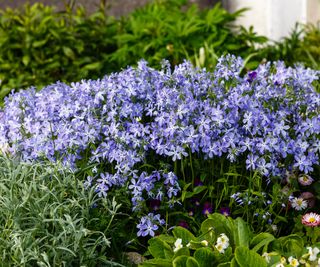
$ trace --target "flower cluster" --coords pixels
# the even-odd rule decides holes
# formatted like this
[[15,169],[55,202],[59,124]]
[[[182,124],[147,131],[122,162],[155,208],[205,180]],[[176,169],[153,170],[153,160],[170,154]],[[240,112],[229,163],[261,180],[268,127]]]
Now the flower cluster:
[[[90,163],[103,164],[105,169],[86,183],[95,187],[99,196],[105,196],[111,187],[129,185],[134,207],[138,208],[146,197],[160,199],[164,196],[168,199],[174,198],[180,190],[176,176],[167,169],[157,170],[152,173],[143,172],[139,166],[162,158],[175,162],[190,155],[207,159],[215,157],[226,157],[231,163],[244,158],[246,168],[251,171],[257,171],[267,177],[275,176],[283,177],[286,170],[295,170],[305,175],[313,171],[313,165],[319,163],[320,141],[318,137],[320,133],[320,94],[316,92],[312,84],[319,77],[319,72],[301,67],[286,68],[282,62],[262,64],[254,71],[242,77],[240,73],[243,66],[243,59],[228,55],[220,58],[214,72],[194,68],[187,62],[177,66],[172,73],[166,62],[162,70],[158,71],[148,67],[145,61],[140,61],[137,68],[131,68],[106,76],[100,80],[90,80],[73,83],[69,85],[60,82],[48,86],[39,91],[32,88],[14,93],[5,99],[5,108],[0,111],[0,147],[14,155],[18,155],[25,160],[37,160],[45,158],[54,161],[60,160],[66,165],[76,169],[78,161],[85,155],[89,155]],[[299,182],[308,184],[311,179],[304,175]],[[161,189],[155,186],[163,178],[164,185]]]
[[229,239],[223,232],[222,235],[221,233],[217,239],[215,246],[215,247],[218,251],[218,252],[223,254],[225,251],[229,246]]
[[144,236],[142,237],[149,235],[153,237],[155,235],[155,231],[157,231],[159,227],[159,225],[164,225],[165,223],[166,222],[162,219],[161,219],[159,214],[155,215],[151,213],[150,212],[147,216],[143,216],[140,220],[140,222],[137,226],[138,229],[137,236]]

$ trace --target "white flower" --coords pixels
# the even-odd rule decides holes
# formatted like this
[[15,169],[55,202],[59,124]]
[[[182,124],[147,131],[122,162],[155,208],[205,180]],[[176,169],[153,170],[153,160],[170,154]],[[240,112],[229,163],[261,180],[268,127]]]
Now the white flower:
[[298,180],[300,184],[305,186],[310,185],[311,185],[314,180],[313,178],[306,174],[303,174],[299,176],[298,179]]
[[317,258],[317,256],[320,251],[317,247],[313,248],[309,247],[307,247],[309,256],[309,260],[311,261],[315,261]]
[[218,252],[223,254],[225,251],[224,246],[223,248],[222,244],[217,243],[215,246],[215,247],[218,251]]
[[274,267],[285,267],[283,263],[279,263]]
[[296,267],[300,265],[298,260],[297,259],[292,257],[291,255],[288,259],[290,266]]
[[270,261],[270,257],[269,253],[265,252],[262,254],[262,256],[266,261],[268,264]]
[[294,209],[299,211],[304,209],[307,208],[308,204],[308,202],[302,198],[298,198],[296,197],[291,200],[291,205]]
[[173,252],[175,252],[182,248],[183,247],[182,243],[182,239],[180,238],[179,238],[175,241],[174,246],[175,246]]
[[223,232],[217,239],[216,245],[217,244],[218,246],[218,244],[222,246],[223,249],[226,249],[229,245],[229,239]]

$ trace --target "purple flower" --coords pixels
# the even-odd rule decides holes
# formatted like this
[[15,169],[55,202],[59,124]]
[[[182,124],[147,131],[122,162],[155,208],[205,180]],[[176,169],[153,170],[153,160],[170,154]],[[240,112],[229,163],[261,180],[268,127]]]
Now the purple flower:
[[220,209],[220,213],[225,216],[228,217],[226,216],[230,216],[231,212],[230,213],[230,208],[228,207],[223,207],[221,208]]
[[203,215],[207,216],[207,215],[212,213],[213,209],[212,208],[212,204],[209,202],[205,202],[203,206],[202,213]]

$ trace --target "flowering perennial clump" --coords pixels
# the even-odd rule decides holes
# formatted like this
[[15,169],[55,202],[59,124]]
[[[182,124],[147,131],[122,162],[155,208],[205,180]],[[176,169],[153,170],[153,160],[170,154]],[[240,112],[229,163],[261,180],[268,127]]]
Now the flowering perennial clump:
[[[11,94],[5,101],[5,108],[0,111],[0,147],[5,147],[11,154],[20,156],[25,160],[36,160],[46,158],[53,161],[60,160],[75,169],[78,161],[88,154],[91,163],[103,163],[106,171],[87,178],[86,186],[94,186],[98,194],[104,198],[111,187],[128,185],[131,193],[134,209],[139,209],[146,198],[161,200],[173,200],[180,190],[177,176],[168,168],[164,167],[149,173],[138,168],[141,165],[160,158],[176,161],[189,156],[210,159],[214,157],[225,157],[232,163],[244,158],[246,168],[251,171],[258,171],[266,177],[276,176],[283,177],[286,170],[295,170],[305,175],[313,171],[313,165],[319,163],[320,141],[318,137],[320,133],[320,94],[316,92],[312,84],[319,77],[319,72],[301,67],[287,68],[280,62],[260,65],[255,71],[242,76],[243,59],[228,55],[220,58],[214,72],[194,68],[187,62],[177,66],[172,73],[166,62],[160,72],[148,67],[145,61],[140,61],[137,68],[131,68],[106,76],[100,80],[90,80],[73,83],[70,86],[60,82],[50,85],[39,92],[32,88]],[[303,175],[299,182],[307,184],[312,180]],[[155,186],[160,181],[161,186]]]

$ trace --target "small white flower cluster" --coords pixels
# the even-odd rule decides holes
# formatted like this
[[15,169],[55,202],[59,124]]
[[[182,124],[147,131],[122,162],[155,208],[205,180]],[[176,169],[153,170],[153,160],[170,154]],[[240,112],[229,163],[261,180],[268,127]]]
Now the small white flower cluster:
[[[301,265],[308,267],[315,266],[319,267],[320,265],[320,258],[318,258],[318,255],[320,251],[320,249],[316,247],[312,248],[313,247],[307,247],[308,252],[299,259],[295,258],[291,255],[287,260],[285,257],[281,257],[281,260],[274,266],[277,267],[283,267],[288,266],[297,267]],[[264,252],[262,256],[266,261],[268,263],[269,263],[271,258],[269,257],[273,254],[271,253]]]
[[224,253],[225,251],[229,246],[229,239],[223,232],[217,239],[215,246],[215,247],[219,252],[220,253]]

